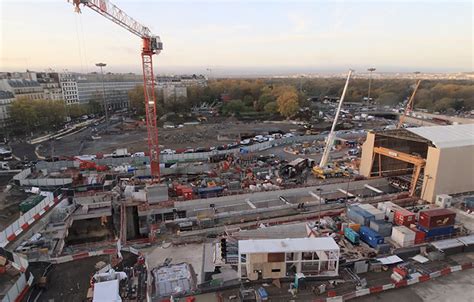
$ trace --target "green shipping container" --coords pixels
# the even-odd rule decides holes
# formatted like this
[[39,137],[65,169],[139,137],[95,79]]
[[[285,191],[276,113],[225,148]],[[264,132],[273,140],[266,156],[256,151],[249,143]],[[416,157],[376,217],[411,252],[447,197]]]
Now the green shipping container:
[[346,227],[348,228],[344,228],[344,235],[351,243],[355,244],[359,244],[359,234],[355,232],[355,231],[350,228]]
[[25,213],[32,209],[34,207],[42,201],[45,197],[46,196],[38,195],[34,195],[29,197],[20,203],[19,208],[20,212]]

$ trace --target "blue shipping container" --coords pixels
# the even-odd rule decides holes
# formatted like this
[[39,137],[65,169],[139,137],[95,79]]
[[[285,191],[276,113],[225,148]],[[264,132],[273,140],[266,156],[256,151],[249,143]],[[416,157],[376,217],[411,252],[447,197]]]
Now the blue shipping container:
[[370,228],[374,230],[379,233],[382,237],[387,237],[391,236],[392,230],[393,225],[390,223],[383,220],[371,220],[370,223]]
[[360,235],[360,239],[366,243],[370,246],[374,248],[376,248],[379,244],[383,244],[384,242],[384,238],[379,234],[375,231],[365,226],[361,226],[359,233]]
[[375,216],[371,214],[365,210],[357,206],[352,206],[347,209],[347,217],[355,222],[360,224],[363,225],[369,226],[371,220],[375,220]]
[[427,238],[441,236],[449,235],[453,233],[454,231],[454,226],[439,227],[435,228],[428,229],[418,224],[417,227],[420,230],[424,232],[425,232],[425,237]]
[[352,229],[348,227],[347,227],[345,228],[344,229],[344,234],[345,238],[347,238],[351,243],[355,244],[359,244],[359,238],[360,238],[359,234]]
[[223,187],[219,186],[215,186],[217,187],[210,187],[202,188],[198,188],[198,193],[200,196],[201,197],[211,197],[215,196],[219,193],[223,191]]

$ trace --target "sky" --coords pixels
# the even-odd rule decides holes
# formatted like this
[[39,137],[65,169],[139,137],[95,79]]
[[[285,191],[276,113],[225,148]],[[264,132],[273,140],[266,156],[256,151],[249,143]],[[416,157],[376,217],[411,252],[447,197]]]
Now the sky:
[[[215,75],[229,73],[340,72],[348,69],[365,70],[372,66],[381,72],[407,72],[418,70],[425,72],[458,72],[473,71],[473,20],[474,10],[472,1],[387,1],[383,0],[375,1],[275,1],[205,1],[116,0],[112,2],[160,36],[164,46],[162,53],[154,57],[155,73],[207,73],[210,68]],[[0,0],[0,71],[23,71],[27,69],[39,71],[49,68],[59,71],[66,69],[79,72],[96,72],[95,62],[106,62],[108,72],[141,72],[140,39],[87,7],[82,7],[82,14],[76,14],[71,3],[64,0]]]

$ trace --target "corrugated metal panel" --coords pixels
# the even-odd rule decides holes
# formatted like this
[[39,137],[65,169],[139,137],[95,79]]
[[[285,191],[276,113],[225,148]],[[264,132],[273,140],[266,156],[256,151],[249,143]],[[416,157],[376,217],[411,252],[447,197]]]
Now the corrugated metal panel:
[[407,130],[428,140],[432,141],[434,145],[438,148],[450,148],[457,147],[470,146],[474,145],[474,124],[466,124],[464,125],[436,126],[423,127],[413,128],[407,128]]

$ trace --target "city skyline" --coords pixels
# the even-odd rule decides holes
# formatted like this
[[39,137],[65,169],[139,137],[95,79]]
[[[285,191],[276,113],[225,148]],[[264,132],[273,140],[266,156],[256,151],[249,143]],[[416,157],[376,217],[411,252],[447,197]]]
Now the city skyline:
[[[160,73],[207,73],[206,69],[211,68],[213,74],[268,74],[338,72],[353,68],[360,71],[375,65],[380,72],[409,72],[415,70],[426,72],[472,72],[472,4],[468,2],[421,1],[375,2],[351,1],[347,3],[323,1],[311,2],[230,1],[150,2],[112,1],[139,21],[150,27],[154,33],[160,35],[164,44],[164,50],[155,60],[155,72]],[[37,14],[37,1],[2,1],[1,8],[2,22],[0,64],[2,71],[42,70],[52,68],[58,71],[65,69],[80,72],[96,72],[95,62],[106,61],[108,71],[140,73],[141,63],[139,54],[140,40],[87,8],[83,8],[81,15],[75,14],[70,2],[41,1],[41,14]]]

